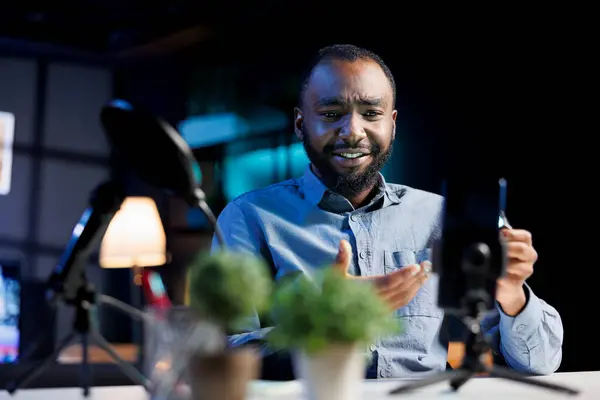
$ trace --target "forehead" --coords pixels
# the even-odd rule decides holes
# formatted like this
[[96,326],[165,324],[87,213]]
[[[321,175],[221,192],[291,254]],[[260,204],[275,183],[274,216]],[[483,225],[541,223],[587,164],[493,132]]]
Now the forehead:
[[393,96],[391,86],[388,79],[382,69],[376,62],[369,60],[344,61],[336,60],[330,60],[317,65],[312,74],[306,92],[306,99],[310,105],[324,98],[338,98],[349,101],[355,101],[359,99],[370,98],[382,98],[390,102]]

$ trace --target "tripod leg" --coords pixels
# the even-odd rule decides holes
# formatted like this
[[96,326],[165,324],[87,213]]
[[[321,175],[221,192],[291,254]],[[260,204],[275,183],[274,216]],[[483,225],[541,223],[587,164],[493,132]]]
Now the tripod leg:
[[496,366],[488,370],[491,377],[494,377],[522,383],[534,386],[564,393],[571,395],[575,395],[579,394],[579,391],[568,387],[543,381],[543,380],[532,379],[529,377],[525,376],[521,373],[509,369]]
[[40,334],[36,339],[34,343],[25,350],[25,352],[19,356],[19,360],[22,361],[29,361],[33,354],[37,353],[40,347],[47,342],[47,336]]
[[446,381],[451,381],[459,379],[465,379],[465,381],[469,378],[471,374],[469,371],[463,370],[457,369],[459,370],[445,371],[416,381],[399,387],[388,393],[392,395],[404,393],[441,382]]
[[132,306],[117,299],[100,293],[97,297],[98,302],[101,304],[105,304],[111,306],[116,309],[133,318],[136,318],[144,322],[153,322],[151,317],[144,312]]
[[91,374],[89,362],[89,355],[88,351],[89,347],[89,337],[85,334],[81,334],[82,352],[81,377],[81,386],[83,390],[83,396],[87,398],[90,392],[90,376]]
[[474,374],[473,372],[469,371],[464,371],[465,373],[464,375],[458,376],[451,379],[450,384],[451,388],[455,391],[456,391],[468,381]]
[[47,358],[40,364],[29,371],[21,377],[14,381],[7,384],[7,390],[11,395],[20,388],[25,387],[32,381],[49,367],[55,363],[60,354],[76,337],[74,332],[63,339],[59,344],[52,355]]
[[114,350],[102,335],[96,331],[90,332],[95,343],[108,354],[115,362],[124,374],[128,376],[133,382],[144,387],[149,392],[150,383],[144,375],[139,372],[136,368],[121,358]]

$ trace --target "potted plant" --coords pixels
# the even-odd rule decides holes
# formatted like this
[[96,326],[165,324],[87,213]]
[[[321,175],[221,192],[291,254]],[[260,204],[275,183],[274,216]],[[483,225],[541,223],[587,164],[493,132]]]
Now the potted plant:
[[312,277],[302,274],[277,285],[272,304],[272,316],[277,326],[269,334],[268,340],[274,347],[291,351],[296,378],[302,380],[309,400],[349,400],[362,398],[360,384],[365,376],[368,357],[367,346],[375,340],[385,335],[400,332],[399,321],[392,317],[391,310],[379,297],[371,285],[363,281],[348,278],[333,266],[324,268]]
[[245,400],[249,381],[258,377],[260,369],[260,358],[258,350],[251,346],[235,348],[227,348],[227,334],[235,332],[245,319],[255,312],[262,313],[267,309],[272,290],[272,280],[268,266],[260,259],[252,255],[224,251],[211,254],[205,253],[199,255],[189,266],[189,305],[194,315],[204,323],[214,324],[222,333],[223,341],[222,351],[209,354],[200,352],[192,356],[188,368],[188,374],[193,400]]

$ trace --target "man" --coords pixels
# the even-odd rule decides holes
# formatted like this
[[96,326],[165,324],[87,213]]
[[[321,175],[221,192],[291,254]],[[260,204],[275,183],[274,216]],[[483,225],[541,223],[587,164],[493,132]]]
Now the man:
[[[396,92],[393,76],[382,60],[372,52],[349,45],[335,45],[321,50],[302,87],[299,106],[294,110],[295,133],[303,143],[311,163],[303,176],[245,194],[231,202],[219,216],[219,224],[230,248],[260,254],[271,264],[276,279],[298,272],[309,274],[321,265],[335,262],[356,279],[371,280],[404,324],[404,332],[397,337],[382,339],[372,345],[373,364],[367,373],[368,379],[412,376],[446,369],[447,341],[439,340],[443,313],[436,305],[436,279],[428,274],[427,250],[438,237],[442,202],[441,196],[405,186],[386,183],[379,172],[390,157],[395,136],[397,112],[394,108]],[[523,230],[503,229],[508,248],[507,276],[497,282],[497,311],[483,322],[483,329],[492,336],[494,349],[513,369],[538,374],[550,374],[559,367],[562,355],[563,328],[558,312],[536,296],[524,282],[532,273],[536,255],[529,232]],[[272,328],[255,319],[248,324],[248,332],[231,336],[232,346],[261,340]]]

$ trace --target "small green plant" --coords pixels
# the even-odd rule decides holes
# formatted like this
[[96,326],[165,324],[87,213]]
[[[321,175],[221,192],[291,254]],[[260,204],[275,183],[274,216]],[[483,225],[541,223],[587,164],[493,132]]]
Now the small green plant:
[[313,280],[302,274],[277,285],[273,299],[271,312],[276,325],[268,337],[269,342],[276,348],[301,350],[307,353],[316,353],[331,344],[349,343],[367,344],[382,336],[401,332],[400,322],[391,316],[391,310],[379,297],[372,286],[368,283],[346,278],[338,271],[333,268],[325,268]]
[[260,314],[267,310],[272,292],[273,286],[269,268],[263,260],[255,256],[232,252],[223,251],[214,253],[201,253],[190,265],[188,271],[190,307],[197,315],[219,325],[225,332],[236,332],[247,317],[252,316],[254,311]]

